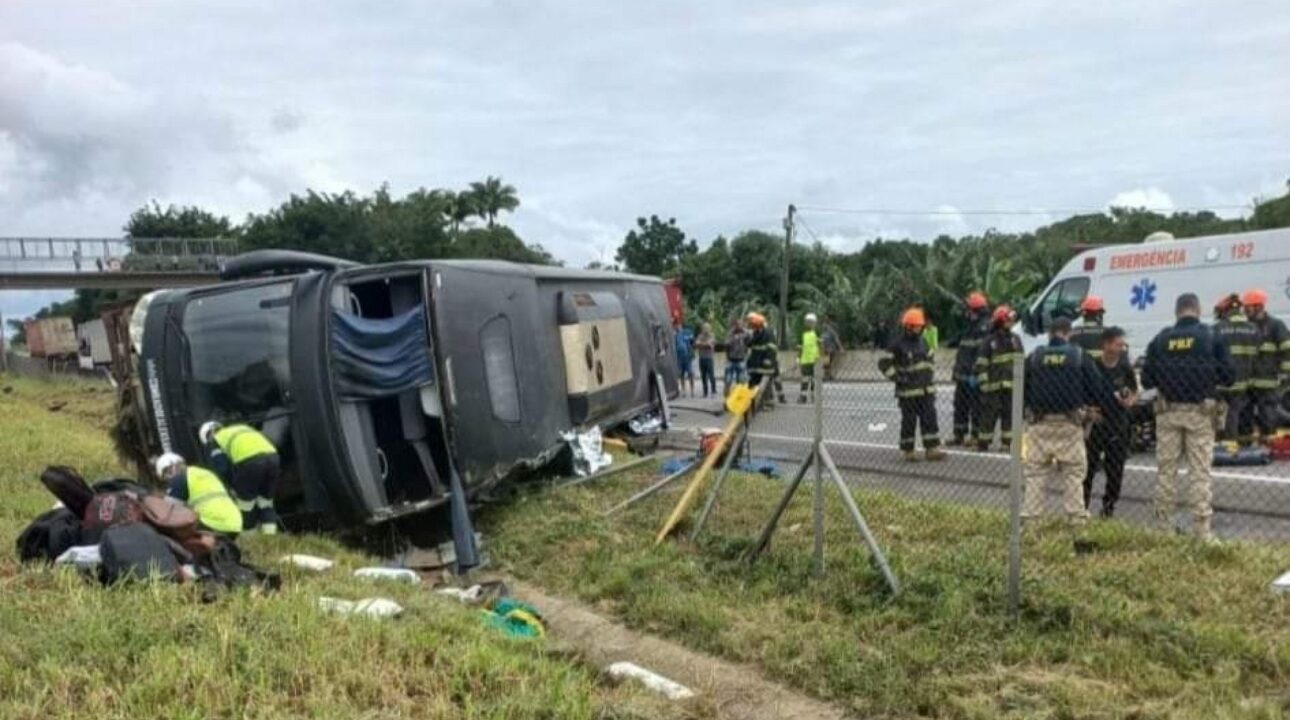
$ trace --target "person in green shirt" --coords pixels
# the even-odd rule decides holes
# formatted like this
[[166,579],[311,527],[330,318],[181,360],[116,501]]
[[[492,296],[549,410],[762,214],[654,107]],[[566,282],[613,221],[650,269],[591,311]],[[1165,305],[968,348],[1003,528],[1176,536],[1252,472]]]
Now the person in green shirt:
[[814,402],[815,384],[815,369],[820,357],[820,339],[816,329],[818,319],[814,313],[809,313],[804,317],[806,329],[803,334],[800,348],[799,363],[802,378],[798,403],[807,403],[809,389],[811,394],[810,399]]

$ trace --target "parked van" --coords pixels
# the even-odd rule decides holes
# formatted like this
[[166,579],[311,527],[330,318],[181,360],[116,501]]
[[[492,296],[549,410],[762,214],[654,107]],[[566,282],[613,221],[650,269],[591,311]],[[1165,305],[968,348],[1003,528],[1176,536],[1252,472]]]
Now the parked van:
[[1163,328],[1173,324],[1175,299],[1187,291],[1199,295],[1207,322],[1212,320],[1212,309],[1221,297],[1257,287],[1269,292],[1269,313],[1282,318],[1290,317],[1290,229],[1271,230],[1177,239],[1166,233],[1155,233],[1142,244],[1106,246],[1085,251],[1067,263],[1024,317],[1024,340],[1027,351],[1043,343],[1049,324],[1056,315],[1078,316],[1080,304],[1088,294],[1102,297],[1105,307],[1105,325],[1124,327],[1135,360],[1143,354],[1151,339]]

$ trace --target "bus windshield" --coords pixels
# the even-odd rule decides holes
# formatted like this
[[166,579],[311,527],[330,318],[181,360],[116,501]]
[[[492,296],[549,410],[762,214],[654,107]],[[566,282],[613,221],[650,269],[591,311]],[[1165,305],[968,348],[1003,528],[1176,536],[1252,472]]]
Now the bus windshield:
[[196,420],[215,418],[259,419],[273,410],[286,409],[290,404],[289,344],[291,280],[200,295],[189,302],[183,312],[182,329],[186,340],[188,376],[185,390],[191,416]]

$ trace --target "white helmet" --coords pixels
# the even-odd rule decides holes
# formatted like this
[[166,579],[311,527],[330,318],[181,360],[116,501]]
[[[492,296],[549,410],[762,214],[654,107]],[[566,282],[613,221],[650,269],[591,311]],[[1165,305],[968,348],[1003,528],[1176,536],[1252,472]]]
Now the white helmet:
[[212,420],[205,423],[199,428],[199,439],[204,444],[210,444],[213,440],[214,434],[220,430],[222,426],[219,422]]
[[173,452],[165,452],[154,461],[154,468],[158,477],[162,479],[168,479],[172,473],[171,471],[177,466],[185,466],[185,461],[183,457]]
[[805,322],[810,323],[816,323],[818,319],[815,313],[808,313],[805,317]]

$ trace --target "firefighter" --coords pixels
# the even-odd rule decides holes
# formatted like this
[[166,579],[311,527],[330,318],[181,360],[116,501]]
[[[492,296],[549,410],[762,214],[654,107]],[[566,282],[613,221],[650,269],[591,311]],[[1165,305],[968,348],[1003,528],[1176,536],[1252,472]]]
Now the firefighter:
[[1252,406],[1251,383],[1260,343],[1260,332],[1244,314],[1240,296],[1233,293],[1219,300],[1215,307],[1215,333],[1226,342],[1233,367],[1233,383],[1218,388],[1219,398],[1226,404],[1227,412],[1221,439],[1245,446],[1252,442]]
[[1280,395],[1283,380],[1290,380],[1290,334],[1284,322],[1269,315],[1266,311],[1268,293],[1261,289],[1251,289],[1241,297],[1247,316],[1259,334],[1258,352],[1255,359],[1251,381],[1251,401],[1253,405],[1262,442],[1267,443],[1274,435],[1281,424]]
[[1081,304],[1081,322],[1073,328],[1070,339],[1071,343],[1079,347],[1094,360],[1100,360],[1102,353],[1102,339],[1104,328],[1104,303],[1101,297],[1094,295],[1088,295]]
[[767,388],[762,403],[767,407],[773,406],[776,398],[781,404],[786,402],[779,376],[778,349],[774,333],[767,325],[766,318],[759,313],[751,312],[747,315],[747,322],[752,334],[749,342],[748,373],[750,384],[754,388],[759,387],[763,378],[769,379],[774,391],[770,392],[772,388]]
[[1177,324],[1162,331],[1148,346],[1142,374],[1142,387],[1159,389],[1156,404],[1157,457],[1158,475],[1154,501],[1154,515],[1157,526],[1168,533],[1174,529],[1176,483],[1180,456],[1184,456],[1189,467],[1188,480],[1194,532],[1198,538],[1208,541],[1213,539],[1211,528],[1212,505],[1211,468],[1215,430],[1221,410],[1217,401],[1217,388],[1232,384],[1234,373],[1225,342],[1200,322],[1201,306],[1196,294],[1186,293],[1178,297],[1176,305]]
[[966,299],[967,330],[959,340],[953,370],[953,378],[955,385],[952,445],[959,446],[968,441],[974,441],[981,425],[981,405],[980,380],[976,371],[976,360],[983,342],[989,334],[991,324],[988,300],[982,292],[972,292]]
[[923,335],[926,322],[924,312],[917,308],[909,308],[902,317],[902,334],[891,343],[887,354],[879,362],[879,368],[885,377],[893,381],[901,415],[900,446],[907,461],[918,460],[915,450],[917,434],[921,434],[926,459],[930,461],[944,460],[945,454],[940,448],[935,402],[934,370],[931,351]]
[[1014,363],[1025,355],[1021,338],[1011,330],[1018,317],[1009,305],[1001,305],[992,313],[990,334],[983,341],[976,359],[975,370],[980,382],[982,413],[977,435],[977,450],[987,453],[993,440],[996,424],[1000,426],[1000,440],[1002,449],[1006,452],[1010,449],[1012,438],[1012,400]]
[[798,399],[799,404],[807,402],[809,389],[811,402],[814,402],[815,393],[816,369],[820,356],[821,347],[820,338],[816,330],[818,319],[814,313],[809,313],[804,317],[805,327],[802,337],[799,358],[799,365],[801,373],[801,384]]
[[215,421],[208,421],[199,429],[199,437],[210,453],[211,467],[230,484],[237,504],[243,515],[243,525],[246,532],[276,533],[281,523],[273,503],[280,472],[280,460],[277,448],[261,433],[247,424],[234,424],[226,427]]
[[1022,516],[1023,521],[1033,520],[1043,514],[1044,482],[1056,475],[1062,482],[1063,506],[1069,523],[1078,526],[1087,521],[1089,514],[1084,504],[1083,487],[1087,466],[1083,421],[1086,407],[1106,407],[1116,401],[1109,386],[1094,366],[1091,358],[1069,340],[1072,330],[1069,318],[1058,317],[1049,326],[1050,338],[1048,345],[1036,349],[1025,363],[1024,405],[1028,420],[1025,430],[1023,468],[1025,483]]

